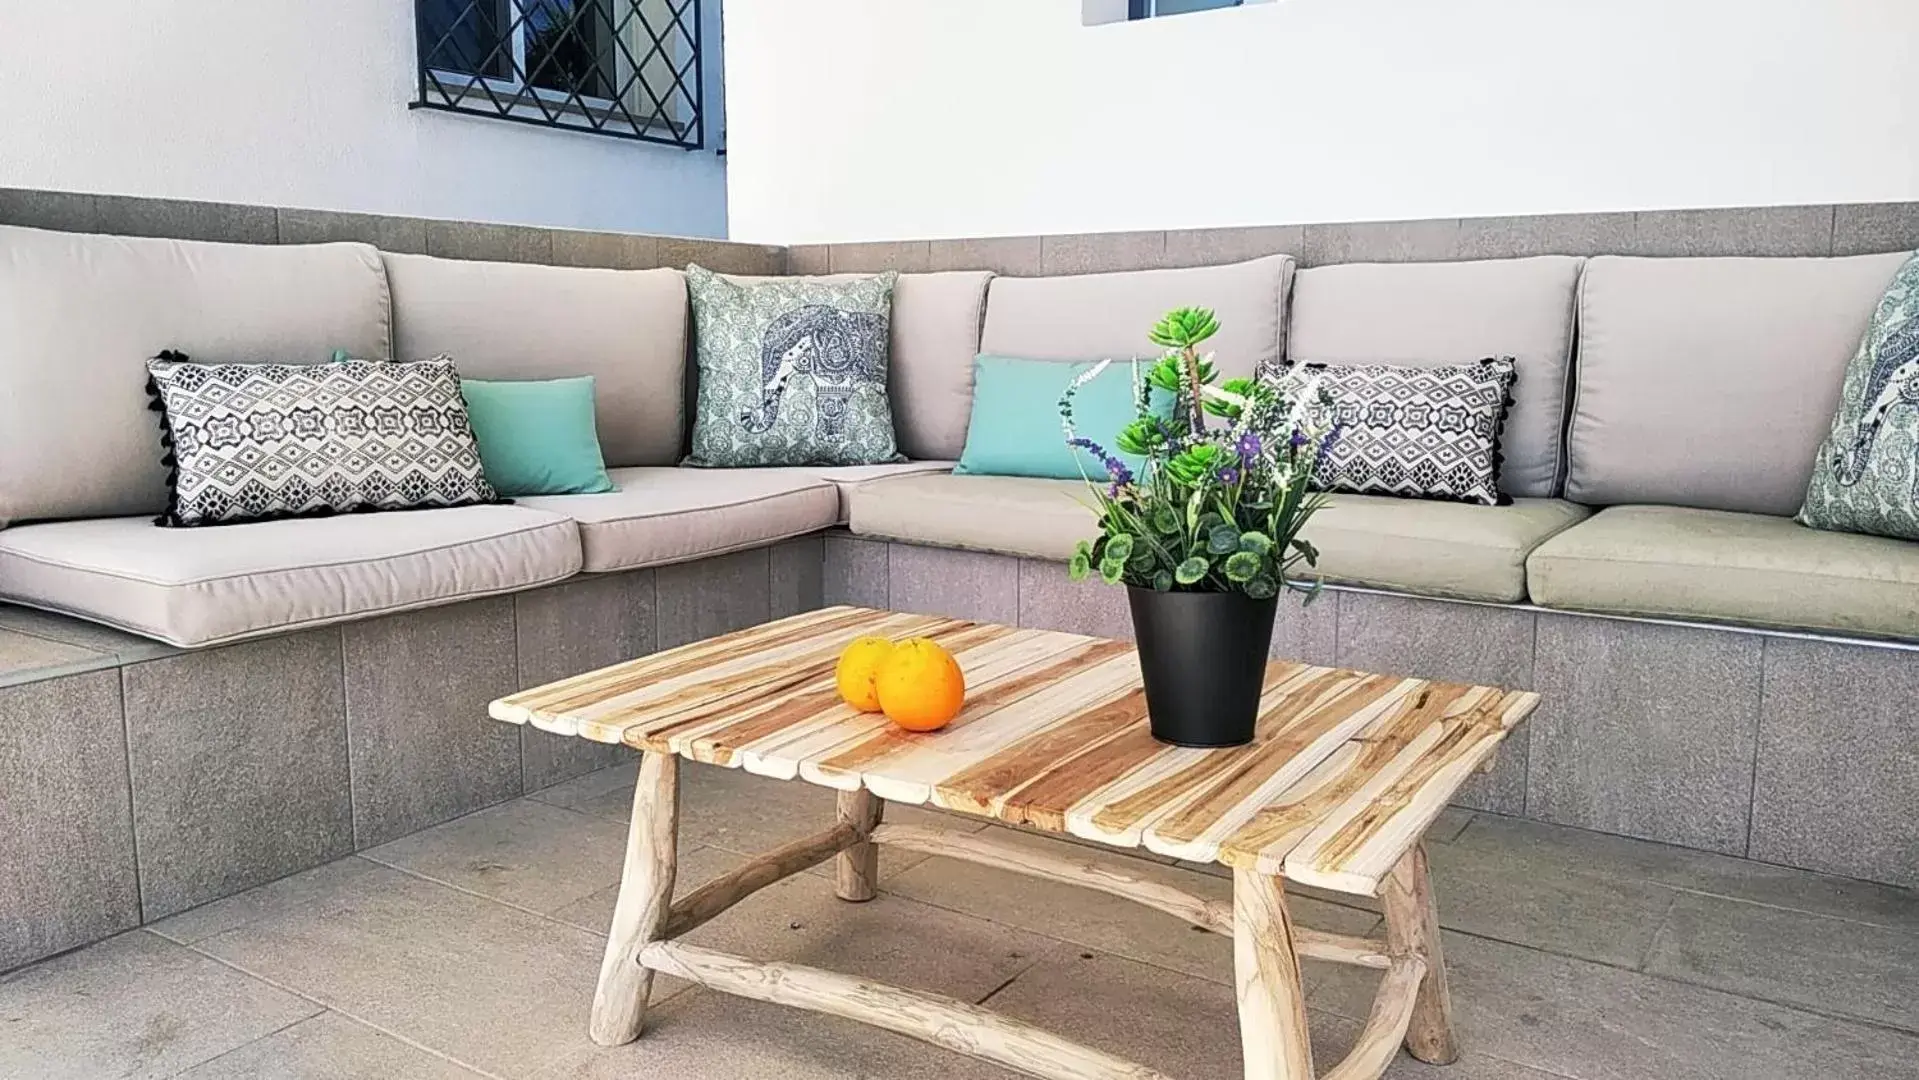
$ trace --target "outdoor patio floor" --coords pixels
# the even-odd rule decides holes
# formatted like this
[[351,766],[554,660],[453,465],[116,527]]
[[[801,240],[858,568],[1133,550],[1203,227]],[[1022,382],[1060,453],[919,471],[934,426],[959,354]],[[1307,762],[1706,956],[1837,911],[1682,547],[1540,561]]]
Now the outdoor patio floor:
[[[0,978],[0,1078],[406,1078],[969,1078],[1012,1075],[919,1043],[835,1019],[734,999],[662,979],[645,1037],[608,1051],[586,1038],[587,1013],[616,887],[634,769],[623,765],[505,804]],[[1387,1075],[1475,1080],[1919,1078],[1919,897],[1909,892],[1507,818],[1451,810],[1434,828],[1433,860],[1466,1056],[1450,1070],[1401,1059]],[[883,895],[863,906],[837,902],[822,871],[789,878],[696,932],[692,940],[735,952],[838,969],[981,1003],[1186,1078],[1239,1077],[1230,942],[1127,902],[944,859],[883,855]],[[690,764],[683,773],[682,888],[831,820],[831,792]],[[1339,1059],[1370,1002],[1372,974],[1308,963],[1307,981],[1321,1069]],[[1373,930],[1378,917],[1359,904],[1299,899],[1303,923],[1355,933]],[[1214,872],[1130,862],[1222,898],[1231,884]],[[927,813],[894,808],[893,821]]]

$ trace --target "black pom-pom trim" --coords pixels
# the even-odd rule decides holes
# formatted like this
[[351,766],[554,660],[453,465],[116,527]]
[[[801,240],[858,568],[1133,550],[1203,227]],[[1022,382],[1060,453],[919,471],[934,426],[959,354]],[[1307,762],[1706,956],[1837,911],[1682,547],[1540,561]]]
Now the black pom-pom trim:
[[1515,403],[1513,389],[1519,378],[1518,365],[1515,356],[1485,357],[1478,362],[1482,365],[1491,365],[1503,361],[1512,365],[1512,378],[1507,381],[1504,398],[1499,416],[1493,432],[1492,443],[1492,474],[1497,506],[1510,506],[1513,502],[1512,497],[1499,487],[1503,471],[1504,458],[1503,439],[1505,427]]
[[173,429],[165,405],[164,397],[150,366],[155,361],[179,363],[191,362],[187,355],[176,350],[163,350],[149,361],[147,387],[149,398],[149,409],[160,414],[160,441],[163,452],[161,462],[166,469],[167,503],[165,511],[154,519],[154,524],[163,527],[181,527],[178,511],[178,466]]

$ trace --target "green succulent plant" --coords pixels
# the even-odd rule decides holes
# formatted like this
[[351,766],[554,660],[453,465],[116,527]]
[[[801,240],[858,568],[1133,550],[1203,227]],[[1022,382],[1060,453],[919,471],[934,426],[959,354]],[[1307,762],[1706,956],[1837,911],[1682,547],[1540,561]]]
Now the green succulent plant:
[[1152,327],[1148,338],[1165,351],[1158,359],[1134,363],[1137,417],[1115,433],[1114,447],[1145,464],[1137,473],[1073,431],[1071,388],[1060,402],[1069,441],[1107,459],[1112,479],[1103,485],[1089,481],[1098,516],[1099,535],[1080,543],[1069,561],[1069,572],[1077,581],[1097,574],[1104,581],[1163,591],[1233,591],[1261,599],[1289,588],[1304,592],[1310,602],[1319,586],[1309,573],[1319,554],[1298,532],[1324,500],[1309,484],[1322,447],[1333,435],[1327,402],[1315,395],[1289,402],[1271,384],[1240,376],[1219,382],[1214,361],[1197,349],[1220,330],[1212,310],[1182,307],[1166,314]]

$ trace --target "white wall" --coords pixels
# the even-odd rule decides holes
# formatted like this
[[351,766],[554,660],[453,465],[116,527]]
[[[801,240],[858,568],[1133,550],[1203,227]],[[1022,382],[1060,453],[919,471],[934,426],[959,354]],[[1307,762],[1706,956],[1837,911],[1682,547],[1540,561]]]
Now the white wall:
[[0,185],[704,236],[725,235],[725,159],[708,150],[695,152],[406,107],[416,94],[412,0],[54,0],[0,3]]
[[1078,0],[728,0],[730,206],[733,235],[754,241],[791,243],[1589,211],[1919,199],[1919,4],[1909,0],[1295,0],[1132,23],[1084,27]]

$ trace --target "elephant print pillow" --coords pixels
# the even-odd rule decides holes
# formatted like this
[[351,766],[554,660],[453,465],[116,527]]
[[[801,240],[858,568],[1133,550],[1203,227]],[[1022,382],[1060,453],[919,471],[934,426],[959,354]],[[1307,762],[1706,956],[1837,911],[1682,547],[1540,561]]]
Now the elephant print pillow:
[[720,467],[880,464],[905,460],[897,451],[887,384],[890,308],[897,274],[835,280],[796,278],[741,282],[693,265],[686,269],[694,313],[699,381],[690,465]]
[[1897,272],[1875,311],[1868,330],[1844,377],[1840,405],[1830,433],[1816,460],[1809,490],[1797,520],[1810,527],[1919,541],[1919,254],[1915,254]]

